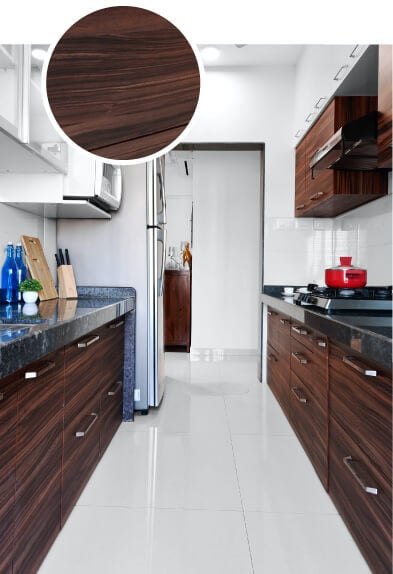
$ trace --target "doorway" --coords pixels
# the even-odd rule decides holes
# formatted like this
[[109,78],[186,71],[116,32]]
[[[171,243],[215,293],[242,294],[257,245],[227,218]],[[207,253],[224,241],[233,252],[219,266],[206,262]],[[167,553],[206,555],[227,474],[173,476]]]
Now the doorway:
[[179,255],[181,242],[190,241],[192,255],[191,350],[193,354],[212,356],[227,354],[260,354],[261,337],[260,312],[260,294],[262,285],[264,156],[264,144],[184,144],[180,145],[166,156],[166,184],[168,219],[168,246]]

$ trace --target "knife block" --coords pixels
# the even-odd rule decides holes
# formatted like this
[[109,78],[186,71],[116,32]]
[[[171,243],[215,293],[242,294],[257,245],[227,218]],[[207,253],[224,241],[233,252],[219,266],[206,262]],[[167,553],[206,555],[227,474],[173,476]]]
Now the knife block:
[[58,279],[58,283],[59,299],[70,299],[78,297],[77,292],[75,280],[72,265],[62,265],[57,268]]

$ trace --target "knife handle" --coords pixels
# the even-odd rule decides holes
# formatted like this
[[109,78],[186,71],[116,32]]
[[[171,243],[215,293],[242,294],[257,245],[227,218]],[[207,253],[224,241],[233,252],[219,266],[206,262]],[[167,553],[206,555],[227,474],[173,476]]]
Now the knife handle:
[[57,267],[61,266],[60,265],[60,261],[58,256],[56,252],[55,256]]
[[61,265],[64,265],[65,263],[64,256],[61,248],[58,249],[60,261]]
[[71,264],[70,261],[68,249],[65,249],[65,260],[67,265],[70,265]]

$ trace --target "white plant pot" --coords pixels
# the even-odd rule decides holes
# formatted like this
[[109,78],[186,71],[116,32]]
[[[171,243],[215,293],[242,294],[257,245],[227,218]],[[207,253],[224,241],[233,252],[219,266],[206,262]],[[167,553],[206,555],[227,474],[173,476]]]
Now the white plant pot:
[[24,302],[27,303],[34,303],[37,301],[38,297],[38,292],[36,291],[24,291],[22,294]]

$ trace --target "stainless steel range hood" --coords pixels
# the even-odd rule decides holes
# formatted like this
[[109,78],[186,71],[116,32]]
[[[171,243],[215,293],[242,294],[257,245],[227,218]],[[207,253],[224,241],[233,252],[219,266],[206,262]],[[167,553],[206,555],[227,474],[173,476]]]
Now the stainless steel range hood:
[[323,146],[316,151],[312,157],[309,165],[313,172],[314,177],[316,172],[326,169],[345,170],[373,170],[377,168],[377,128],[378,112],[374,111],[341,127]]

